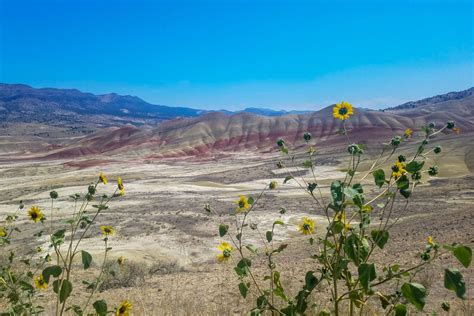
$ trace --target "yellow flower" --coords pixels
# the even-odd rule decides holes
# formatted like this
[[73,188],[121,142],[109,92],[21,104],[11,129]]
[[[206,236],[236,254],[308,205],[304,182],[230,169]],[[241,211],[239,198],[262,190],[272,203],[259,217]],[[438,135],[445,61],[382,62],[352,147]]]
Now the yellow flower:
[[43,277],[43,275],[39,275],[34,278],[34,281],[36,289],[43,290],[47,289],[48,285],[48,284]]
[[124,265],[125,261],[125,257],[121,256],[118,258],[117,257],[117,262],[120,266]]
[[271,181],[269,185],[269,188],[272,190],[276,189],[278,184],[277,181]]
[[224,262],[228,260],[231,256],[231,254],[233,250],[233,248],[229,243],[225,242],[221,242],[218,248],[222,253],[217,256],[218,263],[219,262]]
[[125,192],[123,183],[121,177],[118,177],[117,180],[117,185],[120,192],[121,197],[122,196],[125,195]]
[[412,135],[412,130],[409,128],[407,128],[404,133],[404,137],[406,138],[410,138]]
[[434,242],[432,236],[428,236],[428,237],[427,241],[428,245],[433,246],[436,244]]
[[392,177],[394,177],[396,179],[400,178],[402,175],[406,173],[406,167],[405,163],[398,161],[396,161],[394,166],[392,166]]
[[115,234],[115,231],[113,227],[111,226],[100,226],[100,230],[101,230],[103,235],[107,237],[108,235],[112,235]]
[[7,231],[4,227],[0,227],[0,237],[6,237],[7,235]]
[[344,229],[346,232],[350,230],[350,224],[348,223],[346,223],[346,216],[345,212],[339,212],[341,213],[337,213],[334,218],[335,221],[340,222],[344,224]]
[[238,206],[237,211],[238,212],[245,212],[248,208],[249,210],[250,205],[247,198],[246,197],[242,195],[238,201],[236,202]]
[[129,314],[129,312],[132,308],[132,304],[126,300],[119,305],[119,306],[116,311],[116,315],[119,316],[128,316]]
[[298,225],[298,229],[302,234],[306,235],[313,234],[315,227],[315,221],[307,217],[303,217],[302,222]]
[[335,105],[333,109],[333,117],[340,120],[345,120],[347,119],[354,113],[352,105],[348,102],[342,101],[342,102]]
[[99,176],[99,181],[103,183],[105,186],[108,182],[106,176],[101,172]]
[[40,207],[34,206],[32,206],[28,212],[28,214],[31,220],[32,220],[36,223],[42,220],[43,220],[43,214],[39,208]]

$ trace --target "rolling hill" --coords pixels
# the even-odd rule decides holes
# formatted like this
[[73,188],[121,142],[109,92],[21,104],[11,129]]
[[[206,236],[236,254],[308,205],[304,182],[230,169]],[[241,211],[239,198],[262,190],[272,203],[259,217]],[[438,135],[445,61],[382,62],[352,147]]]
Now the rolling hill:
[[[104,119],[109,116],[118,117],[123,114],[114,112],[116,108],[127,108],[130,114],[160,120],[159,124],[152,120],[145,120],[140,124],[130,124],[126,119],[117,124],[109,120],[109,124],[89,135],[79,135],[75,137],[64,137],[60,143],[51,142],[44,136],[39,143],[37,138],[32,136],[30,143],[23,141],[24,149],[14,145],[15,140],[11,140],[9,146],[4,146],[7,156],[12,153],[38,157],[71,159],[84,156],[105,155],[129,155],[148,159],[186,157],[210,157],[242,151],[258,153],[271,152],[275,150],[275,143],[278,138],[283,138],[288,142],[297,145],[302,144],[302,134],[307,131],[311,132],[318,146],[331,150],[347,140],[337,134],[343,123],[332,118],[332,107],[329,106],[319,111],[305,114],[291,114],[271,116],[251,113],[228,113],[218,112],[198,113],[196,109],[159,107],[163,112],[151,112],[151,108],[155,107],[135,97],[119,96],[114,94],[98,96],[82,93],[75,90],[68,90],[66,98],[63,89],[59,92],[55,89],[32,89],[24,86],[16,87],[2,86],[3,90],[15,90],[2,94],[1,98],[4,109],[7,103],[7,113],[24,113],[29,110],[25,102],[35,100],[39,109],[47,114],[55,111],[70,117],[72,123],[76,118],[71,114],[88,116],[89,122],[99,118]],[[443,124],[449,120],[455,120],[458,127],[467,135],[474,132],[474,103],[473,88],[465,91],[447,94],[405,104],[394,108],[378,111],[362,109],[357,109],[355,115],[347,122],[346,127],[350,132],[351,141],[368,144],[384,142],[395,134],[401,135],[407,127],[416,128],[428,122]],[[189,116],[160,121],[178,114]],[[58,94],[62,97],[62,104],[52,101],[58,98]],[[6,102],[8,93],[10,100]]]
[[[207,114],[194,118],[183,118],[163,122],[156,127],[150,126],[135,127],[131,125],[111,128],[77,140],[64,147],[49,152],[47,157],[70,158],[78,155],[97,154],[127,154],[150,158],[178,157],[193,156],[202,157],[241,151],[256,152],[270,152],[275,150],[275,142],[280,137],[293,144],[302,144],[302,134],[307,131],[311,132],[320,147],[330,148],[346,142],[345,138],[337,134],[343,123],[332,118],[332,107],[330,106],[319,111],[307,114],[297,114],[278,116],[263,116],[246,113],[228,114],[216,112]],[[407,127],[416,129],[429,122],[434,122],[439,126],[450,120],[455,120],[458,127],[466,134],[474,133],[474,100],[471,93],[462,98],[433,103],[425,102],[416,108],[385,111],[376,111],[357,109],[355,114],[346,124],[352,141],[365,144],[378,143],[389,139],[394,135],[401,135]]]

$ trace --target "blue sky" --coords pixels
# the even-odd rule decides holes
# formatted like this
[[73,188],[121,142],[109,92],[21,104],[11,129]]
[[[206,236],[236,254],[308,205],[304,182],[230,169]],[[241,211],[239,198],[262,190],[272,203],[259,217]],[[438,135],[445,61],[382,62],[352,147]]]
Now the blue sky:
[[35,87],[75,88],[99,94],[111,92],[136,95],[152,103],[208,109],[239,109],[252,106],[280,109],[316,109],[344,99],[358,106],[381,108],[412,100],[473,86],[473,34],[474,24],[473,1],[450,0],[442,1],[431,0],[393,1],[386,0],[358,1],[301,1],[217,0],[213,1],[75,0],[0,0],[0,82],[29,84]]

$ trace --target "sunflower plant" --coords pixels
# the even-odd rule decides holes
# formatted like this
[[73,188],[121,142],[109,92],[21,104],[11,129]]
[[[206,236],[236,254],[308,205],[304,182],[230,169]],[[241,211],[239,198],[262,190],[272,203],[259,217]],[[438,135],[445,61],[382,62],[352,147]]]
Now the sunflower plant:
[[[108,241],[115,233],[115,229],[108,225],[100,226],[95,234],[102,234],[104,244],[103,257],[99,262],[100,267],[98,276],[94,277],[92,273],[87,273],[92,279],[78,281],[76,262],[81,262],[82,270],[88,270],[93,264],[93,256],[88,252],[80,248],[81,243],[88,235],[94,235],[99,216],[109,210],[109,202],[124,195],[125,191],[122,179],[118,177],[115,189],[112,193],[99,194],[98,189],[108,184],[106,176],[101,172],[98,179],[88,186],[85,193],[71,195],[73,214],[67,217],[54,218],[55,201],[60,197],[56,191],[50,192],[49,215],[42,206],[33,205],[26,211],[24,203],[20,202],[17,211],[7,216],[0,226],[0,246],[2,250],[0,257],[0,299],[8,304],[2,307],[1,315],[37,315],[46,313],[46,309],[43,305],[46,297],[53,297],[55,307],[49,314],[62,315],[66,314],[85,315],[104,315],[111,313],[122,316],[128,316],[133,304],[126,300],[114,309],[109,309],[106,301],[101,299],[93,301],[106,273],[106,262],[111,249]],[[33,249],[21,249],[21,235],[23,227],[17,224],[25,215],[29,222],[37,226],[32,228],[37,232],[33,235],[42,245]],[[74,294],[78,287],[85,287],[86,299],[80,302],[74,302]],[[124,264],[125,258],[120,256],[119,260]]]
[[[264,194],[277,187],[275,180],[266,186],[255,199],[250,196],[240,196],[232,221],[227,224],[224,213],[206,204],[205,210],[218,219],[219,237],[228,239],[219,245],[218,262],[235,262],[234,270],[239,280],[238,289],[242,297],[255,299],[254,308],[250,311],[253,316],[268,312],[274,315],[301,315],[306,314],[331,315],[362,315],[370,302],[378,302],[381,313],[400,316],[409,314],[411,309],[423,311],[428,293],[427,289],[415,279],[416,273],[449,252],[463,267],[469,267],[472,259],[472,251],[468,246],[460,244],[444,244],[428,235],[426,244],[420,246],[420,255],[417,263],[405,266],[396,262],[385,264],[376,262],[374,254],[383,250],[390,241],[390,231],[399,218],[393,211],[396,204],[403,210],[397,214],[405,213],[424,179],[437,175],[440,169],[435,165],[428,165],[433,155],[441,153],[441,146],[434,146],[435,136],[455,130],[455,123],[450,121],[438,129],[431,123],[421,128],[421,140],[414,140],[412,128],[407,128],[401,136],[395,136],[383,144],[383,149],[376,159],[368,159],[370,168],[361,171],[361,163],[364,159],[364,146],[350,142],[345,123],[355,113],[351,103],[341,102],[333,107],[333,118],[341,121],[341,129],[347,140],[347,166],[342,179],[335,180],[324,188],[316,175],[317,154],[310,132],[304,133],[303,138],[306,147],[303,154],[292,154],[283,138],[276,142],[282,158],[277,162],[278,168],[286,169],[287,175],[282,184],[294,181],[306,195],[324,221],[318,224],[314,218],[302,217],[295,228],[307,242],[314,262],[311,269],[303,275],[304,283],[295,296],[281,282],[284,272],[280,270],[275,258],[288,249],[288,243],[275,243],[274,238],[280,226],[289,226],[279,218],[265,231],[261,231],[260,224],[248,223]],[[444,271],[444,286],[461,299],[466,299],[466,282],[457,267],[446,267]],[[255,230],[264,248],[258,248],[247,241],[249,230]],[[255,272],[255,260],[264,256],[267,272],[263,274]],[[323,293],[323,304],[318,306],[314,302],[315,292]],[[398,154],[401,147],[415,148],[411,155]],[[292,171],[306,168],[308,176],[295,176]],[[449,311],[449,302],[444,302],[438,307]],[[279,210],[280,215],[286,212],[284,208]]]

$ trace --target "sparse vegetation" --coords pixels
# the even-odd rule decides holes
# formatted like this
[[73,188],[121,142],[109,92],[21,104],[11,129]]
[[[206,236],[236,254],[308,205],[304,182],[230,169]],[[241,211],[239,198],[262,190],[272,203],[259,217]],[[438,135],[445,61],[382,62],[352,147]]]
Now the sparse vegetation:
[[[410,208],[423,182],[443,171],[430,158],[436,155],[445,154],[445,150],[435,144],[439,136],[456,128],[453,121],[438,129],[432,124],[422,127],[421,131],[408,129],[401,135],[388,140],[382,153],[364,170],[360,167],[364,162],[364,145],[350,142],[350,131],[344,124],[354,111],[347,102],[335,108],[335,116],[342,121],[340,137],[347,140],[348,161],[343,181],[336,180],[326,189],[321,185],[315,166],[319,164],[317,151],[311,133],[303,133],[304,152],[291,152],[286,141],[282,139],[276,143],[283,158],[276,164],[287,175],[283,182],[269,181],[258,196],[240,195],[232,207],[235,211],[230,221],[228,209],[221,211],[208,204],[205,210],[219,218],[219,237],[228,238],[220,243],[218,261],[224,263],[235,262],[239,294],[252,304],[251,314],[294,315],[300,314],[335,315],[382,313],[400,315],[423,309],[434,281],[440,273],[431,263],[448,254],[459,261],[459,266],[469,267],[472,256],[471,249],[466,245],[446,243],[426,235],[426,244],[420,245],[417,263],[409,265],[376,260],[375,256],[387,251],[393,227]],[[175,260],[157,260],[150,265],[123,257],[113,258],[111,252],[114,242],[115,224],[101,221],[102,215],[109,215],[109,201],[120,198],[126,192],[122,180],[117,178],[116,191],[103,194],[101,190],[110,186],[105,175],[100,174],[96,182],[87,187],[86,193],[73,195],[69,198],[75,210],[72,216],[53,217],[55,205],[59,195],[55,190],[50,193],[51,211],[30,201],[28,208],[21,202],[17,212],[8,216],[0,229],[1,248],[9,250],[1,254],[0,299],[8,304],[5,315],[47,314],[52,311],[44,308],[44,298],[54,297],[57,303],[53,313],[85,315],[92,313],[126,315],[141,297],[122,297],[122,303],[114,308],[108,306],[105,295],[129,288],[147,288],[151,277],[165,278],[183,271],[182,265]],[[275,209],[275,219],[269,227],[253,218],[267,195],[277,197],[276,190],[288,183],[296,184],[308,196],[309,204],[287,200],[294,208],[311,204],[318,212],[311,216],[301,216],[299,223],[289,223],[283,220],[287,208]],[[282,227],[299,234],[310,250],[306,255],[312,258],[311,268],[300,275],[296,274],[308,266],[307,261],[303,264],[298,256],[290,258],[290,264],[282,267],[278,259],[296,245],[278,239]],[[139,234],[152,235],[155,226],[177,228],[182,235],[185,229],[193,229],[202,234],[193,218],[185,219],[185,225],[178,225],[167,215],[151,222],[137,217]],[[466,282],[457,267],[448,266],[445,271],[445,286],[461,299],[465,297]],[[27,226],[36,229],[33,238],[39,246],[25,247],[17,237],[24,226],[19,225],[26,215],[31,220]],[[82,241],[101,234],[103,242],[102,255],[97,256],[79,248]],[[214,302],[208,311],[223,313],[241,307],[237,292],[227,307]],[[195,312],[191,302],[182,302],[178,295],[170,309],[185,308],[189,312]],[[195,286],[181,277],[176,277],[177,290]],[[446,300],[436,310],[449,310],[454,302]],[[418,145],[412,155],[408,155],[404,144]],[[41,190],[58,189],[62,186],[41,185]],[[300,266],[301,270],[286,271],[289,265]],[[250,238],[249,232],[259,237],[261,244]],[[234,170],[230,178],[239,176],[240,170]],[[394,213],[395,205],[401,206],[402,212]],[[79,292],[86,298],[79,300],[74,296]],[[314,177],[308,180],[306,170]],[[413,138],[423,135],[419,142]],[[196,249],[189,256],[199,254]],[[331,162],[336,158],[325,156]],[[384,167],[389,161],[391,169]]]
[[[422,138],[417,143],[417,150],[409,156],[399,153],[404,142],[412,141],[413,130],[407,128],[403,136],[395,136],[384,145],[384,149],[366,172],[360,172],[359,168],[364,152],[363,146],[351,142],[349,132],[346,128],[346,120],[354,113],[350,103],[342,102],[334,107],[333,116],[343,122],[339,134],[347,140],[348,163],[343,181],[333,181],[329,187],[330,199],[325,199],[314,169],[317,158],[317,150],[311,142],[311,134],[304,133],[307,159],[300,165],[282,138],[277,141],[277,145],[284,158],[277,164],[279,168],[287,168],[288,174],[283,183],[294,181],[306,193],[325,220],[325,224],[318,226],[313,218],[303,217],[297,228],[311,246],[311,256],[314,260],[313,268],[305,273],[303,286],[293,297],[281,282],[286,271],[281,271],[274,259],[287,250],[288,244],[274,241],[279,228],[288,224],[277,218],[270,227],[261,227],[258,222],[249,222],[255,212],[263,195],[277,186],[273,181],[265,187],[257,197],[240,196],[232,223],[223,222],[223,212],[206,204],[205,210],[221,219],[218,230],[220,237],[227,237],[230,242],[222,241],[218,247],[220,253],[217,257],[218,262],[229,262],[234,256],[238,257],[234,270],[239,280],[238,289],[243,298],[251,297],[256,300],[250,314],[257,315],[268,312],[274,315],[295,315],[313,313],[320,315],[362,315],[367,311],[374,314],[378,308],[387,314],[408,315],[411,309],[422,311],[426,303],[431,274],[420,278],[420,273],[426,273],[428,267],[442,256],[449,253],[457,259],[460,266],[469,267],[472,259],[472,249],[462,244],[445,244],[427,235],[425,245],[420,245],[419,262],[406,266],[394,262],[382,265],[374,260],[374,253],[383,250],[389,241],[391,228],[401,218],[392,216],[395,203],[400,203],[405,211],[409,209],[411,200],[415,197],[419,186],[427,176],[436,176],[439,171],[438,165],[430,165],[430,156],[441,153],[440,147],[432,145],[438,134],[455,129],[455,123],[450,121],[438,130],[433,122],[421,128]],[[444,267],[444,286],[462,300],[466,299],[466,281],[457,267]],[[330,292],[327,298],[330,308],[321,308],[311,297],[316,288],[323,286]],[[261,250],[266,259],[267,273],[257,275],[254,270],[253,261]],[[260,250],[247,241],[248,230],[256,230],[265,249]],[[296,176],[291,171],[299,168],[309,169],[314,178],[310,181]],[[367,187],[362,181],[372,177],[377,191],[374,196],[368,196]],[[387,161],[393,161],[389,172],[381,167]],[[445,302],[439,307],[449,311],[449,303]],[[379,308],[372,305],[375,297],[379,302]],[[294,264],[298,265],[298,258],[294,258]]]

